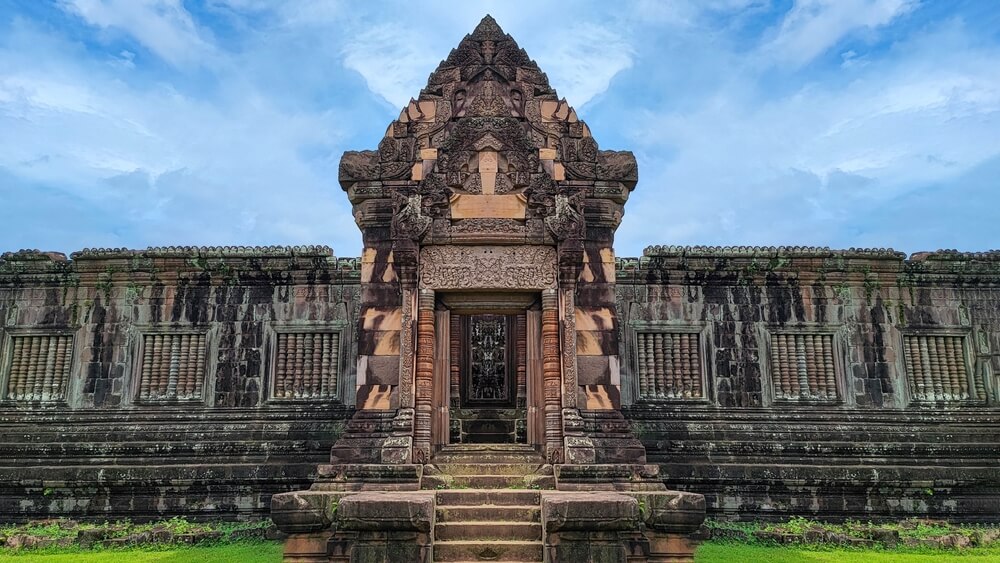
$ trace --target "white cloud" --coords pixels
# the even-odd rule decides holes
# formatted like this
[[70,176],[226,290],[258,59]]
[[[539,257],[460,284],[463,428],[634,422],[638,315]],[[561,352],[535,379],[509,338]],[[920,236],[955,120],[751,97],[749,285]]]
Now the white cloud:
[[[980,162],[996,161],[1000,139],[1000,80],[994,71],[1000,52],[994,41],[972,41],[959,23],[934,22],[911,29],[894,28],[891,46],[881,34],[919,6],[903,0],[803,1],[777,19],[765,0],[684,1],[613,5],[594,2],[571,11],[554,2],[535,5],[424,2],[418,20],[408,3],[349,5],[321,1],[214,0],[207,5],[215,19],[199,20],[178,1],[62,0],[60,6],[84,19],[98,39],[110,29],[134,37],[145,47],[134,54],[49,31],[18,31],[18,18],[1,23],[0,66],[0,223],[7,246],[43,246],[63,250],[92,245],[331,243],[342,256],[358,252],[359,235],[335,178],[342,150],[372,148],[396,112],[373,99],[362,84],[397,108],[416,95],[438,63],[488,10],[539,63],[561,94],[578,107],[604,146],[636,150],[641,182],[628,205],[617,246],[623,256],[652,243],[895,245],[894,231],[869,224],[928,183],[962,182]],[[189,66],[208,60],[203,72],[154,74],[147,49],[172,65]],[[852,37],[863,37],[879,50],[852,41],[838,62],[818,58]],[[957,233],[966,227],[959,204],[950,206]],[[211,34],[213,21],[224,21],[226,33]],[[992,167],[975,175],[984,187]]]
[[767,7],[769,0],[675,0],[671,1],[655,0],[637,0],[631,13],[639,20],[646,23],[668,24],[684,26],[700,26],[706,16],[717,15],[730,15],[748,11],[753,11]]
[[[633,147],[640,153],[640,184],[630,203],[630,214],[620,232],[624,246],[638,247],[651,242],[719,244],[822,244],[848,246],[859,244],[893,245],[915,251],[902,236],[881,230],[881,243],[864,233],[843,231],[856,215],[865,214],[869,221],[877,220],[871,209],[892,207],[888,203],[930,184],[947,185],[1000,153],[1000,76],[993,72],[1000,48],[966,44],[961,30],[945,27],[933,33],[915,36],[886,56],[820,81],[806,81],[788,93],[778,95],[759,83],[761,75],[721,67],[713,70],[734,77],[706,93],[701,103],[680,110],[654,109],[639,113],[622,127],[634,127]],[[695,217],[664,227],[657,217]]]
[[[131,84],[99,55],[92,61],[57,58],[68,51],[66,43],[23,28],[0,41],[0,131],[0,173],[5,204],[0,210],[0,223],[6,227],[5,245],[53,248],[64,251],[100,244],[139,247],[151,244],[332,244],[343,256],[357,253],[358,237],[347,203],[336,184],[336,168],[328,166],[322,156],[343,151],[338,145],[343,115],[337,111],[281,107],[286,101],[249,87],[239,75],[219,77],[232,89],[222,89],[214,96],[192,97],[167,84]],[[27,47],[46,55],[44,69],[36,69]],[[78,225],[70,236],[67,224]]]
[[115,28],[131,36],[155,54],[172,65],[179,66],[198,63],[212,54],[213,48],[184,6],[181,0],[60,0],[60,5],[66,10],[79,16],[91,25],[103,28]]
[[537,54],[536,58],[541,68],[549,74],[552,83],[571,104],[580,107],[605,91],[614,77],[620,72],[631,67],[633,63],[633,47],[625,38],[595,23],[582,22],[572,26],[560,26],[545,37],[545,47]]
[[370,90],[397,108],[403,108],[412,97],[416,97],[426,82],[427,77],[441,59],[441,55],[428,49],[426,40],[414,28],[390,23],[384,23],[370,28],[350,38],[343,49],[345,67],[361,74]]
[[797,66],[807,63],[830,48],[847,35],[861,29],[871,30],[888,24],[901,15],[917,7],[917,0],[798,0],[786,15],[774,38],[763,49],[778,63],[787,63]]

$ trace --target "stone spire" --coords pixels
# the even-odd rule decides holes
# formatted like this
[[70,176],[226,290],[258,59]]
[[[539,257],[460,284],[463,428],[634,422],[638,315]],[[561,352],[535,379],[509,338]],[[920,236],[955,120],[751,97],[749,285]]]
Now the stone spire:
[[[355,205],[377,198],[391,198],[394,211],[393,235],[436,245],[460,239],[469,243],[507,237],[541,245],[578,237],[582,231],[583,200],[589,197],[610,200],[600,220],[616,226],[621,216],[620,208],[637,181],[636,161],[631,153],[600,150],[589,129],[565,99],[560,99],[537,64],[488,14],[470,34],[466,35],[430,75],[427,84],[391,124],[376,151],[347,152],[341,161],[340,182]],[[359,223],[376,216],[365,213]]]

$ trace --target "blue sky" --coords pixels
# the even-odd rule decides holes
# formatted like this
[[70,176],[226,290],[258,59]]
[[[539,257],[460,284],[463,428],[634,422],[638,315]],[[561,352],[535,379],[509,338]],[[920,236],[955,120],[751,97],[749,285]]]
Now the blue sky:
[[488,12],[528,51],[590,127],[603,148],[633,150],[639,160],[640,182],[628,204],[616,246],[619,255],[637,255],[649,244],[889,246],[908,252],[946,248],[977,250],[1000,248],[1000,6],[993,0],[711,0],[382,2],[303,0],[6,0],[0,4],[0,249],[36,248],[66,252],[97,246],[330,244],[339,257],[360,254],[360,237],[337,179],[338,160],[344,150],[375,148],[386,127],[450,49]]

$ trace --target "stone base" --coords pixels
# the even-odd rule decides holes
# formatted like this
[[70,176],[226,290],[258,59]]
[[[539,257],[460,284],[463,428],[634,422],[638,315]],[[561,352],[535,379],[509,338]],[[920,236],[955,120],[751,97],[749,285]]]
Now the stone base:
[[565,462],[569,464],[645,464],[647,460],[645,447],[633,434],[630,424],[618,410],[587,410],[563,409],[563,418],[565,441]]
[[319,532],[292,534],[285,540],[282,562],[287,563],[330,563],[329,542],[333,534],[332,529]]
[[424,466],[413,464],[383,465],[377,464],[337,464],[335,465],[322,465],[317,468],[317,479],[310,489],[316,491],[416,491],[420,489]]
[[590,464],[584,465],[564,464],[554,466],[556,482],[556,489],[564,491],[665,491],[666,487],[660,478],[659,466],[643,464],[634,465],[626,464]]
[[647,557],[647,563],[694,563],[694,552],[699,542],[683,535],[647,531],[646,536],[649,542],[649,553]]
[[546,561],[571,561],[575,563],[642,563],[693,562],[697,541],[690,536],[703,522],[705,515],[704,498],[700,495],[670,491],[628,494],[612,492],[563,492],[543,493],[542,514]]
[[356,410],[346,426],[345,431],[331,449],[331,463],[361,463],[394,465],[399,464],[410,464],[413,460],[413,409],[400,409],[398,410]]

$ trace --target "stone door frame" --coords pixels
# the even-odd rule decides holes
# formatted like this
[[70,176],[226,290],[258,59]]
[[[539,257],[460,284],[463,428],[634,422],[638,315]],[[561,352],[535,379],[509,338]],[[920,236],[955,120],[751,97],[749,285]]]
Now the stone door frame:
[[575,407],[575,394],[570,398],[562,390],[569,386],[575,393],[575,380],[563,382],[563,361],[566,353],[575,354],[575,332],[569,322],[564,334],[560,335],[560,309],[564,318],[572,315],[572,292],[568,296],[568,311],[566,302],[567,294],[558,290],[557,252],[555,247],[537,245],[485,246],[426,246],[419,250],[417,290],[404,290],[403,301],[400,370],[400,397],[411,397],[414,411],[414,462],[428,463],[435,445],[440,445],[448,423],[446,416],[448,392],[443,392],[447,346],[438,346],[438,339],[448,335],[443,316],[435,310],[436,292],[480,292],[517,291],[540,293],[542,306],[537,334],[541,358],[534,383],[529,376],[528,387],[540,387],[530,395],[542,406],[538,418],[544,420],[544,431],[534,435],[542,438],[546,457],[553,462],[563,459],[563,407]]

